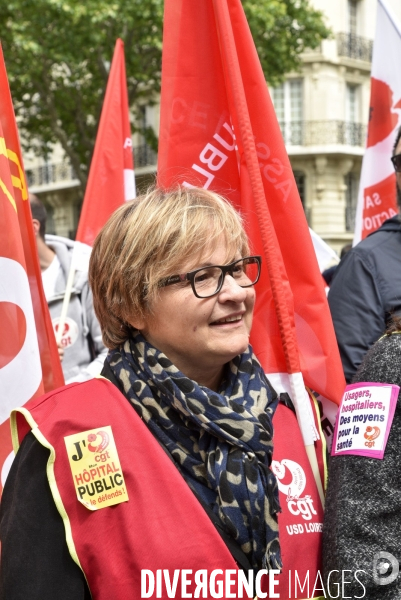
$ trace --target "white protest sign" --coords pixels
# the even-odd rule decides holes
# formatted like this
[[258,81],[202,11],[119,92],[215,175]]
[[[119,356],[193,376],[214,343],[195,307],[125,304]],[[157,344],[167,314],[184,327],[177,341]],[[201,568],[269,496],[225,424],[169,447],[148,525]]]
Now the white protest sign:
[[363,382],[349,385],[345,390],[337,417],[331,455],[335,456],[346,454],[360,455],[372,458],[383,458],[385,449],[397,402],[399,386],[387,384]]

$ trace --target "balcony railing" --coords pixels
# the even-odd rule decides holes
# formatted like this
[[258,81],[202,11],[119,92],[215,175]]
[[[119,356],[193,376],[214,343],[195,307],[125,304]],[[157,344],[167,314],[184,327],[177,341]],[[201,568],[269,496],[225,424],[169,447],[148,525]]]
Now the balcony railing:
[[366,38],[349,33],[337,33],[337,50],[338,56],[346,57],[364,61],[371,62],[372,56],[373,41]]
[[280,127],[284,138],[285,144],[289,146],[299,145],[304,146],[337,144],[364,147],[365,143],[366,129],[365,124],[335,120],[327,121],[299,121],[280,123]]
[[[27,169],[26,174],[29,188],[42,186],[62,184],[69,182],[79,184],[74,171],[69,161],[65,160],[60,162],[50,162],[40,166],[31,169]],[[157,163],[157,153],[147,145],[145,144],[133,148],[135,169],[143,167],[152,166],[156,167]]]
[[76,180],[74,170],[68,161],[63,161],[56,163],[48,163],[44,165],[30,169],[27,169],[26,174],[28,183],[28,187],[41,186],[66,182]]

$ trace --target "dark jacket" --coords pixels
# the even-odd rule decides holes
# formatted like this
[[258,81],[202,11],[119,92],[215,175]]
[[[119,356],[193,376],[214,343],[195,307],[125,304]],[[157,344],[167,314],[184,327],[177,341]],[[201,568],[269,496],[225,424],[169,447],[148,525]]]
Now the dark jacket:
[[[401,576],[387,585],[378,585],[373,578],[373,564],[375,555],[381,552],[391,553],[401,564],[401,483],[400,470],[401,448],[401,394],[399,396],[383,460],[354,455],[332,456],[329,463],[329,476],[323,533],[323,565],[325,582],[330,571],[338,570],[340,574],[334,572],[330,580],[341,579],[341,572],[346,569],[345,580],[354,580],[345,586],[345,597],[362,597],[366,600],[399,600],[401,596]],[[353,381],[361,382],[374,382],[395,384],[401,387],[401,333],[380,339],[368,352]],[[363,589],[354,579],[354,575],[358,568],[366,572],[357,575],[366,587],[366,595],[363,596]],[[391,571],[381,573],[376,569],[378,577],[386,577]],[[333,587],[333,596],[337,588]]]
[[401,315],[401,223],[398,215],[382,223],[381,227],[349,252],[341,262],[333,279],[328,298],[346,380],[350,382],[368,349],[385,331],[391,314]]

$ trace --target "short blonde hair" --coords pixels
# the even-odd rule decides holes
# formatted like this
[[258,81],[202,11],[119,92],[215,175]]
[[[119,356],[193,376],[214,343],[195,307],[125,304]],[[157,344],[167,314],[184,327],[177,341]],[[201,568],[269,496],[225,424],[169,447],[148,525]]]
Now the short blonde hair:
[[172,190],[153,189],[117,209],[96,238],[90,259],[89,280],[93,292],[94,308],[102,329],[104,344],[110,348],[117,348],[129,337],[131,328],[129,321],[135,316],[142,318],[151,312],[153,300],[160,291],[159,283],[162,278],[182,272],[182,267],[193,259],[192,268],[196,268],[205,252],[213,252],[223,235],[226,243],[227,253],[226,260],[233,259],[238,251],[242,257],[249,254],[249,243],[240,216],[230,203],[214,192],[199,188],[180,187]]

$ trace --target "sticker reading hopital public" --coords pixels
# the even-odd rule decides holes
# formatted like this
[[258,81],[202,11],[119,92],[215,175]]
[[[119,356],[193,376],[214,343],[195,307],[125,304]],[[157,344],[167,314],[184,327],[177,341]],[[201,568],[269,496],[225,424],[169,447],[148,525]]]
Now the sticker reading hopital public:
[[346,454],[360,455],[372,458],[383,459],[388,437],[393,419],[399,391],[399,386],[389,384],[361,382],[346,386],[337,417],[331,454],[335,456]]
[[90,510],[96,510],[128,501],[128,495],[112,431],[110,426],[105,426],[64,437],[75,488],[78,500]]

